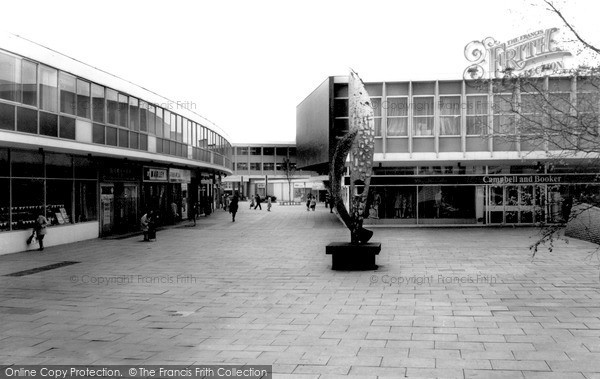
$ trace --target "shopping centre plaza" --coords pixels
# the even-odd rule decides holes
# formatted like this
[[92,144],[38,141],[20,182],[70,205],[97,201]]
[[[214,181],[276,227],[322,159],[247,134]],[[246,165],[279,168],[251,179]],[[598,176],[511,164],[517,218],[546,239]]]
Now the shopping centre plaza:
[[[49,245],[138,232],[140,215],[149,210],[157,211],[162,224],[173,224],[187,219],[194,204],[208,217],[219,207],[225,195],[237,191],[243,197],[272,195],[279,203],[302,202],[311,193],[324,201],[329,164],[338,139],[348,131],[348,76],[329,76],[297,106],[296,142],[232,145],[230,136],[182,103],[173,102],[132,83],[15,36],[3,37],[0,52],[0,254],[27,250],[26,240],[38,215],[46,212],[52,235]],[[367,224],[396,225],[452,225],[489,226],[564,222],[564,208],[574,186],[584,186],[587,193],[598,194],[598,169],[576,153],[556,163],[549,164],[553,152],[550,144],[501,137],[516,132],[498,132],[493,123],[514,119],[507,109],[490,106],[494,95],[491,86],[471,85],[468,80],[433,80],[365,83],[375,111],[376,148]],[[540,80],[546,90],[574,100],[590,91],[575,78],[547,77]],[[199,105],[198,111],[209,116],[210,110]]]

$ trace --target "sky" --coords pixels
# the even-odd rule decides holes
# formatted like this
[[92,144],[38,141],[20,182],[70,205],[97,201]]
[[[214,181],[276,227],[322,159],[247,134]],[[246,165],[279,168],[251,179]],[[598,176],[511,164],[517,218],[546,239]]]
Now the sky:
[[[217,124],[232,143],[295,142],[296,106],[329,76],[347,75],[351,67],[366,81],[460,79],[469,62],[464,58],[464,47],[469,42],[491,36],[502,42],[529,32],[562,24],[541,0],[459,1],[323,0],[284,1],[259,0],[203,1],[141,1],[109,0],[101,2],[69,1],[11,1],[3,4],[3,30],[26,38],[151,90],[171,100],[189,103],[191,109]],[[558,0],[554,3],[588,40],[600,46],[596,23],[600,2],[592,0]]]

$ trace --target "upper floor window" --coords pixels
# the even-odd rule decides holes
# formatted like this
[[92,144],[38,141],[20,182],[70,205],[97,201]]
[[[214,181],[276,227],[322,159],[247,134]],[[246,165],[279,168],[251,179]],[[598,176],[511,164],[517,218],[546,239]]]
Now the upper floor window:
[[493,110],[494,114],[493,123],[493,128],[494,134],[499,134],[504,135],[511,134],[515,134],[516,130],[515,117],[515,109],[514,98],[512,94],[499,94],[494,96]]
[[250,150],[250,155],[261,155],[261,148],[259,147],[251,147]]
[[60,99],[60,112],[75,115],[76,113],[76,78],[63,72],[60,72],[59,77]]
[[76,101],[77,107],[77,116],[89,119],[91,111],[90,106],[90,83],[81,79],[77,79],[77,103]]
[[20,59],[6,54],[0,53],[0,98],[16,102],[20,101],[19,90],[21,71]]
[[58,112],[58,71],[48,67],[39,65],[39,81],[40,103],[40,108],[52,112]]
[[94,121],[98,122],[103,123],[105,119],[105,98],[104,87],[94,84],[91,85],[92,101],[92,117]]
[[466,119],[467,135],[483,135],[487,132],[488,120],[488,97],[484,95],[478,95],[474,96],[467,96],[467,104],[466,108],[467,114]]
[[415,136],[433,136],[434,116],[434,97],[413,97],[413,127]]
[[387,97],[386,104],[385,104],[387,111],[387,136],[408,136],[408,98],[404,97]]
[[440,135],[454,135],[452,136],[460,135],[461,115],[461,104],[459,96],[441,96],[439,101],[440,115]]

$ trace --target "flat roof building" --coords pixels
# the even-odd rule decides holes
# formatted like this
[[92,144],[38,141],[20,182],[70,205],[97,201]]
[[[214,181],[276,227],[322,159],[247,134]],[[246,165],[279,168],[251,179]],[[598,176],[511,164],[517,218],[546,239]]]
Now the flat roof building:
[[[563,222],[574,186],[585,186],[588,194],[597,196],[600,192],[597,166],[588,164],[587,155],[582,152],[570,154],[559,162],[551,158],[560,153],[552,143],[519,136],[515,114],[504,106],[495,106],[506,95],[510,101],[526,104],[535,95],[524,91],[514,94],[494,93],[491,81],[477,84],[463,80],[417,81],[364,83],[373,103],[376,134],[374,165],[366,224],[453,225],[485,225],[554,223]],[[322,83],[297,106],[297,167],[326,174],[338,140],[348,132],[348,76],[331,76]],[[575,78],[545,77],[538,80],[544,90],[559,98],[575,101],[589,95],[589,90]]]
[[220,178],[232,172],[232,150],[226,134],[210,121],[192,111],[185,102],[172,101],[124,80],[16,36],[2,35],[0,39],[0,254],[28,249],[26,241],[38,215],[45,215],[51,224],[46,242],[51,245],[139,230],[139,221],[142,214],[150,210],[156,211],[162,224],[169,224],[187,218],[190,208],[197,205],[206,215],[212,211],[220,194]]

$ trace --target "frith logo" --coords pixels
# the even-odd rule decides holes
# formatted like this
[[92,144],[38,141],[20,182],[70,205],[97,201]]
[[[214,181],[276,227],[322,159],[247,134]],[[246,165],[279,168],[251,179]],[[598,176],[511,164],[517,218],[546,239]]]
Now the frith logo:
[[540,75],[551,72],[559,73],[565,69],[564,58],[572,56],[570,52],[562,50],[555,39],[558,28],[551,28],[526,34],[503,43],[498,42],[494,38],[489,37],[481,41],[473,41],[465,46],[465,57],[472,63],[465,71],[463,75],[465,79],[486,79],[501,78],[506,75],[511,74]]

